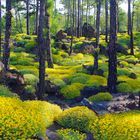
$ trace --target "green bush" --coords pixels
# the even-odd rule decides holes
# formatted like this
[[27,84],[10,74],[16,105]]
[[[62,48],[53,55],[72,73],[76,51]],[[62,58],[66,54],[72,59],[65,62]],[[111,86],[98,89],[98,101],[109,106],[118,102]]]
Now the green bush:
[[28,66],[32,66],[34,61],[32,58],[17,58],[19,59],[14,58],[17,59],[13,61],[13,60],[9,63],[12,65],[19,65]]
[[76,107],[74,107],[66,110],[62,112],[62,114],[58,117],[57,122],[61,125],[66,128],[70,128],[85,132],[89,132],[90,131],[90,127],[91,123],[95,122],[97,119],[97,117],[95,113],[91,110],[86,107],[78,106]]
[[52,81],[56,86],[61,87],[63,87],[67,84],[61,79],[53,79]]
[[87,81],[86,85],[89,86],[99,87],[100,86],[106,86],[107,84],[107,79],[104,77],[96,75],[92,75],[88,81]]
[[117,85],[117,91],[120,93],[132,93],[133,91],[133,90],[129,84],[127,83],[119,83],[121,84]]
[[121,61],[120,64],[121,65],[124,67],[128,67],[129,66],[128,62],[124,61]]
[[36,86],[38,81],[38,77],[34,76],[36,75],[30,74],[26,74],[24,75],[25,83],[28,85]]
[[77,97],[80,96],[80,91],[83,89],[84,85],[79,83],[73,83],[75,84],[67,85],[60,90],[60,93],[67,99],[72,99]]
[[31,85],[27,85],[25,88],[26,92],[33,94],[37,91],[36,90],[35,87]]
[[25,45],[25,48],[27,52],[32,52],[37,45],[37,43],[33,40],[28,41]]
[[14,47],[14,52],[25,52],[25,48],[20,47],[16,47],[15,49]]
[[129,76],[131,72],[130,71],[129,69],[125,68],[118,68],[117,73],[118,76],[123,75]]
[[9,97],[18,97],[17,94],[13,93],[5,86],[4,85],[0,85],[0,96]]
[[68,77],[69,82],[72,83],[80,83],[84,84],[90,79],[90,75],[82,73],[77,73],[75,74],[70,77]]
[[106,92],[101,92],[88,98],[91,102],[95,102],[106,101],[111,101],[113,97],[110,93]]
[[57,131],[57,132],[61,138],[63,140],[85,140],[86,138],[86,134],[80,132],[76,130],[70,129],[60,129],[58,130]]
[[140,79],[139,78],[135,79],[130,78],[125,76],[119,76],[118,78],[118,82],[119,81],[124,83],[120,83],[117,87],[118,91],[124,93],[129,93],[134,94],[139,92],[140,90]]

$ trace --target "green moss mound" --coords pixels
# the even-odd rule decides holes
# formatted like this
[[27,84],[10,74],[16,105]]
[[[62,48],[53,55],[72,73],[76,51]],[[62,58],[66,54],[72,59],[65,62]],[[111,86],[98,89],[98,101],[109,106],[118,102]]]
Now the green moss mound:
[[64,111],[63,112],[58,118],[57,121],[59,124],[66,128],[69,128],[76,129],[76,130],[88,132],[90,128],[90,124],[96,121],[97,117],[95,113],[91,110],[90,111],[87,107],[83,107],[77,106],[78,107],[71,108]]
[[106,101],[111,101],[113,97],[110,93],[106,92],[101,92],[88,98],[91,102],[95,102]]

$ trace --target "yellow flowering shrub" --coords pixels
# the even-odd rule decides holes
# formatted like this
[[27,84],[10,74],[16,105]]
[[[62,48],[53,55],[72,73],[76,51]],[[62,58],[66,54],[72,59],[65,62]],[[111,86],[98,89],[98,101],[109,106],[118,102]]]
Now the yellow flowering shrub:
[[76,130],[70,129],[60,129],[58,130],[57,131],[57,132],[60,136],[62,140],[85,140],[86,138],[86,134],[80,132]]
[[22,139],[29,139],[34,137],[38,135],[39,136],[43,136],[45,135],[45,131],[48,126],[53,123],[54,118],[61,113],[61,109],[58,106],[50,104],[46,102],[36,101],[31,101],[23,102],[20,100],[16,98],[12,98],[0,97],[0,139],[4,139],[6,140],[11,139],[9,140]]
[[115,115],[116,114],[109,114],[101,116],[94,126],[92,127],[92,131],[96,140],[140,140],[140,111],[131,111],[131,112],[119,114]]
[[76,129],[76,130],[88,132],[90,128],[90,124],[91,122],[95,122],[97,118],[96,114],[91,110],[86,107],[82,106],[76,106],[78,107],[74,107],[66,110],[61,113],[57,120],[57,121],[59,124],[66,128],[69,128]]

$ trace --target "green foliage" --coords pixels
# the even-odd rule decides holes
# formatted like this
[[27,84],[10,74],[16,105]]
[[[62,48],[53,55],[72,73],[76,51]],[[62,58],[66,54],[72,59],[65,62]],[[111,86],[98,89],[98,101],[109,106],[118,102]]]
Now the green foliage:
[[120,83],[117,87],[117,91],[120,93],[132,93],[133,91],[133,90],[129,84],[127,83]]
[[140,79],[139,78],[135,79],[130,78],[125,76],[119,76],[118,79],[120,82],[124,82],[122,83],[120,83],[117,87],[118,91],[122,93],[131,93],[132,94],[139,93],[140,89]]
[[56,86],[61,87],[63,87],[67,84],[61,79],[53,79],[52,81]]
[[25,48],[27,52],[32,52],[35,48],[37,45],[37,43],[33,40],[28,41],[25,45]]
[[14,52],[25,52],[25,48],[20,47],[16,47],[15,49],[14,47]]
[[28,85],[36,86],[38,81],[38,77],[34,76],[36,75],[30,74],[26,74],[24,75],[25,83]]
[[86,138],[86,134],[84,134],[76,130],[70,129],[60,129],[58,130],[57,131],[57,132],[61,138],[63,140],[85,140]]
[[70,77],[68,77],[69,82],[72,83],[77,83],[86,84],[89,79],[90,79],[90,75],[82,73],[76,73]]
[[122,75],[124,75],[129,76],[131,72],[129,69],[125,68],[118,68],[117,73],[119,76]]
[[88,98],[90,101],[94,102],[107,101],[111,101],[113,97],[110,93],[106,92],[101,92]]
[[33,139],[37,136],[45,138],[43,137],[47,136],[45,135],[46,129],[47,128],[52,124],[55,119],[62,111],[58,106],[51,104],[47,102],[35,101],[29,101],[23,102],[20,100],[16,98],[14,98],[0,97],[0,107],[1,105],[0,114],[0,138],[3,139],[11,139],[9,140],[16,139]]
[[130,111],[130,112],[115,114],[110,114],[102,115],[100,116],[98,121],[95,122],[97,123],[93,123],[92,130],[93,135],[94,133],[94,138],[97,140],[132,140],[139,139],[140,137],[140,132],[139,134],[140,129],[139,125],[140,121],[140,111]]
[[26,92],[29,93],[34,94],[36,91],[35,87],[31,85],[27,85],[25,88]]
[[18,97],[16,94],[11,92],[6,86],[2,85],[0,85],[0,96],[9,97]]
[[84,85],[79,83],[73,83],[75,84],[67,85],[60,90],[60,93],[67,99],[72,99],[77,97],[80,96],[80,91],[83,89]]
[[97,118],[96,114],[91,110],[90,111],[87,107],[83,107],[77,106],[78,107],[71,108],[64,111],[62,113],[58,118],[57,121],[59,124],[66,128],[70,128],[78,130],[84,132],[82,131],[86,132],[89,132],[90,128],[90,124],[95,122]]
[[106,86],[107,84],[107,79],[104,77],[96,75],[92,75],[88,81],[87,81],[86,85],[89,86],[99,87],[100,86]]

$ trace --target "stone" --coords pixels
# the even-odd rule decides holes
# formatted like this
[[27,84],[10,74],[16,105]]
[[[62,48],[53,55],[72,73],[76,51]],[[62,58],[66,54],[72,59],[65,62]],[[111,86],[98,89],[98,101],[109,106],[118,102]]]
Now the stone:
[[56,132],[49,130],[48,131],[47,129],[46,134],[49,140],[62,140],[62,139]]
[[137,108],[136,102],[134,101],[130,101],[132,102],[128,102],[126,105],[126,107],[132,110]]
[[85,37],[90,38],[95,37],[95,30],[90,24],[86,23],[85,22],[82,28],[82,35]]
[[66,39],[67,35],[67,33],[66,33],[62,30],[61,30],[57,32],[56,36],[56,40],[62,41],[60,40],[65,39]]
[[52,81],[46,80],[45,83],[45,92],[49,94],[53,94],[53,95],[58,93],[58,87],[52,83],[50,82]]
[[20,96],[23,92],[25,87],[25,83],[23,75],[19,72],[15,70],[7,70],[9,71],[5,73],[5,78],[4,76],[5,80],[4,78],[5,83],[14,93],[18,93]]
[[134,73],[129,73],[131,74],[127,77],[129,77],[133,79],[137,79],[137,75]]

